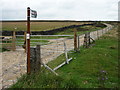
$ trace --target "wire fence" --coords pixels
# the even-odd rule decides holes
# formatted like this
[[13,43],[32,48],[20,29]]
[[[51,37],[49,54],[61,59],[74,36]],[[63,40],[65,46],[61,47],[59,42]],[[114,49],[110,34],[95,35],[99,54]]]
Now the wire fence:
[[13,52],[16,48],[15,40],[16,40],[15,32],[13,30],[13,35],[11,36],[0,36],[0,47],[10,50],[13,50]]
[[[102,35],[106,33],[114,27],[112,26],[107,24],[108,27],[104,28],[104,29],[91,32],[90,33],[90,37],[94,40],[99,39]],[[78,35],[78,48],[83,45],[84,45],[85,38],[85,34],[81,35]],[[92,41],[91,40],[91,42],[92,42]]]
[[[66,43],[66,48],[67,52],[71,50],[74,50],[74,35],[31,35],[31,40],[30,45],[31,47],[35,47],[37,45],[41,45],[41,58],[44,63],[47,63],[52,60],[56,58],[60,55],[64,53],[65,51],[64,43],[65,45]],[[112,26],[107,24],[108,27],[104,28],[104,29],[91,32],[90,33],[90,37],[94,40],[98,39],[109,30],[113,27]],[[26,33],[25,35],[16,35],[17,43],[16,45],[20,46],[22,45],[26,45],[26,41],[25,43],[26,37],[25,39],[26,35],[25,37]],[[85,39],[85,34],[81,34],[83,35],[77,35],[77,45],[79,51],[80,48],[79,47],[83,45],[84,45]]]
[[[56,58],[60,55],[65,52],[64,44],[66,44],[67,50],[68,51],[72,50],[73,48],[74,50],[74,40],[71,38],[72,39],[68,39],[71,37],[75,37],[72,35],[31,35],[31,47],[33,45],[34,48],[34,45],[41,45],[41,58],[44,63],[46,63]],[[35,40],[39,40],[38,42],[34,42],[32,41],[37,41]],[[34,38],[37,37],[37,39]]]

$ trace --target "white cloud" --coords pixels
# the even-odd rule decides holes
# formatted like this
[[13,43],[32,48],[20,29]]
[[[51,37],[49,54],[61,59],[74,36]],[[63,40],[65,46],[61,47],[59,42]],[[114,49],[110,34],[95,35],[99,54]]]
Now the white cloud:
[[58,19],[77,20],[117,20],[117,11],[118,13],[117,6],[118,0],[68,0],[70,1],[66,0],[2,0],[2,6],[3,12],[2,16],[3,21],[5,19],[12,19],[10,20],[17,19],[26,19],[26,9],[29,5],[30,6],[32,10],[33,9],[37,11],[38,13],[38,18],[36,18],[42,20],[47,19],[54,19],[52,20]]

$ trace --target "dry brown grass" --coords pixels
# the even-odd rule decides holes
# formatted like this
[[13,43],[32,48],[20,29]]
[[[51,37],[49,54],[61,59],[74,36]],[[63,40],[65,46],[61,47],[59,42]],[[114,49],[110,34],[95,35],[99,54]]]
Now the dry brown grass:
[[[76,25],[80,25],[85,23],[87,22],[31,22],[31,31],[44,31],[53,29],[60,28],[65,26]],[[3,22],[2,25],[2,30],[8,30],[8,31],[12,30],[10,31],[15,30],[15,27],[17,27],[17,31],[26,31],[26,22]]]

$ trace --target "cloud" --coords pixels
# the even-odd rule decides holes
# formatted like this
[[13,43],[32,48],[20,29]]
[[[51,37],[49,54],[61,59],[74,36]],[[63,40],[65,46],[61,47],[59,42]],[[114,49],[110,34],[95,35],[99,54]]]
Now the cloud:
[[8,19],[14,20],[15,19],[26,19],[26,9],[28,6],[37,11],[38,15],[38,19],[42,20],[47,19],[53,20],[58,19],[63,20],[61,19],[74,20],[117,20],[117,11],[118,13],[117,6],[118,0],[85,0],[52,0],[2,0],[2,4],[1,3],[0,5],[2,5],[2,17],[3,20]]

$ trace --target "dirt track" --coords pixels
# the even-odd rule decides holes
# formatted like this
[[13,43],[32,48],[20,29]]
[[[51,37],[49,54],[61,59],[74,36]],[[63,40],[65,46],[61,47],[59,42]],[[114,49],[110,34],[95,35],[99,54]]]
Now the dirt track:
[[[0,80],[3,82],[1,83],[3,88],[7,88],[8,87],[17,81],[17,78],[21,76],[22,74],[26,73],[26,55],[24,51],[24,49],[17,47],[17,50],[15,51],[9,51],[1,53],[0,52],[0,56],[2,56],[2,73],[0,73]],[[52,42],[56,42],[54,43],[44,46],[42,46],[42,51],[41,49],[42,55],[42,59],[43,63],[47,63],[55,58],[64,52],[64,45],[63,41],[65,41],[67,47],[67,51],[68,49],[71,50],[75,47],[73,47],[74,45],[73,39],[65,39],[67,40],[62,40],[56,41],[58,42],[54,41],[50,41]],[[105,28],[103,32],[102,30],[97,31],[99,32],[95,31],[91,33],[91,37],[94,39],[97,39],[97,35],[100,36],[103,34],[101,33],[105,33],[105,29],[107,32],[107,28],[106,29]],[[80,38],[80,46],[83,45],[84,39],[84,35],[81,35]],[[109,29],[110,27],[111,29],[111,26],[107,24]],[[55,47],[56,46],[58,47]]]

